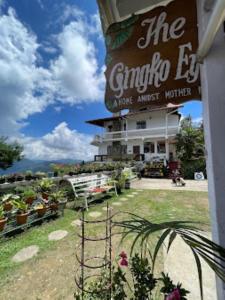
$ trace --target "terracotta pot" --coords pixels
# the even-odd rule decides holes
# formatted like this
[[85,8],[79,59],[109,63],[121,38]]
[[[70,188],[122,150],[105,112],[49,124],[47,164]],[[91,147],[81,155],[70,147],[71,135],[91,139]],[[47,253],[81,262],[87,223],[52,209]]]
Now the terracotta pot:
[[46,193],[42,193],[42,198],[46,200],[48,200],[48,194]]
[[57,203],[51,203],[50,205],[50,209],[53,211],[57,211],[59,207],[59,204]]
[[33,202],[35,198],[34,197],[30,197],[26,199],[25,202],[30,205],[32,205]]
[[4,211],[12,211],[10,210],[14,207],[13,206],[10,202],[5,202],[7,203],[4,203],[3,207]]
[[43,217],[45,215],[47,208],[45,207],[41,208],[36,210],[36,211],[38,215],[38,217]]
[[17,225],[22,225],[26,223],[27,221],[27,220],[29,213],[27,212],[28,213],[18,214],[16,216]]
[[0,219],[0,232],[4,230],[5,224],[6,224],[8,219],[6,218],[2,219]]

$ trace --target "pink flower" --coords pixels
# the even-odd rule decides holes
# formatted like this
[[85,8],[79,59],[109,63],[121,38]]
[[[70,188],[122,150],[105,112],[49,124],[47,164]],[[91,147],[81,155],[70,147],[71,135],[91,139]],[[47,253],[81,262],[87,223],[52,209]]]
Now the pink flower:
[[119,256],[124,259],[127,259],[127,254],[123,251],[122,251]]
[[120,266],[127,267],[128,266],[128,262],[126,258],[122,258],[120,262]]
[[180,300],[181,298],[181,297],[180,293],[178,289],[174,289],[174,291],[167,296],[166,299],[167,300]]

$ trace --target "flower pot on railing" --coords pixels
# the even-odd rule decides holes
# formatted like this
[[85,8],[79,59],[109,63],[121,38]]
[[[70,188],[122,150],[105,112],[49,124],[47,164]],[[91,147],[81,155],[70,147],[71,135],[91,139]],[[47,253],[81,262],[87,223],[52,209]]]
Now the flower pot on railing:
[[50,204],[50,210],[53,211],[57,211],[59,208],[59,204],[54,202]]
[[7,218],[3,218],[1,219],[0,220],[0,232],[4,230],[6,224],[8,219]]
[[7,202],[3,204],[3,207],[4,211],[8,211],[7,212],[11,211],[13,207],[12,203],[8,202]]
[[47,210],[47,207],[45,206],[41,207],[38,207],[35,209],[39,218],[43,217],[45,214]]
[[35,197],[29,197],[25,200],[26,204],[31,205],[32,205],[33,201],[34,203]]

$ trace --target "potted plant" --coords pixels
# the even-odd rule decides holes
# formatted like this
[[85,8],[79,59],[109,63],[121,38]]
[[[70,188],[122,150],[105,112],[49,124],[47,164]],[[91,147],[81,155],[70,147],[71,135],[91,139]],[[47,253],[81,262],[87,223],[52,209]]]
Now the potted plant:
[[18,225],[22,225],[26,223],[29,214],[28,209],[28,204],[26,204],[24,200],[19,197],[18,199],[14,200],[13,201],[13,205],[17,210],[16,218],[17,224]]
[[2,205],[0,205],[0,232],[3,231],[5,226],[7,222],[7,219],[4,214],[4,210]]
[[32,205],[32,204],[36,197],[36,194],[34,190],[30,188],[28,188],[24,190],[22,194],[22,197],[27,204]]
[[7,178],[7,182],[10,183],[14,183],[16,180],[16,175],[14,174],[10,174],[12,175],[8,175]]
[[11,194],[7,194],[3,196],[2,196],[1,200],[3,207],[4,211],[11,211],[11,210],[13,207],[12,201],[15,200],[16,200],[20,197],[19,196]]
[[58,210],[59,206],[60,203],[62,207],[63,204],[66,204],[65,197],[65,192],[61,190],[58,191],[54,192],[49,195],[50,201],[50,208],[53,212],[54,211]]
[[43,217],[45,214],[47,210],[47,209],[46,205],[42,203],[38,203],[38,204],[34,206],[34,210],[37,212],[38,216],[39,217]]
[[37,172],[36,171],[35,176],[37,179],[42,179],[46,177],[46,173],[42,172]]
[[3,176],[0,176],[0,184],[4,184],[6,182],[6,178],[3,174]]
[[24,179],[24,175],[19,173],[17,174],[16,175],[16,181],[23,181]]
[[29,181],[33,179],[33,175],[32,171],[28,170],[27,172],[26,170],[25,176],[25,180]]
[[42,193],[42,198],[46,200],[48,200],[49,193],[50,193],[53,187],[55,187],[55,184],[53,180],[51,179],[45,178],[41,180],[38,185],[41,193]]

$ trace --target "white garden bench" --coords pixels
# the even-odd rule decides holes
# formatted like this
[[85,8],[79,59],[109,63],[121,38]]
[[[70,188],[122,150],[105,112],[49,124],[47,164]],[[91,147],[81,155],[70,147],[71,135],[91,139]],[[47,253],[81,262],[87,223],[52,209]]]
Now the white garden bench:
[[114,192],[116,196],[118,196],[115,182],[111,181],[109,176],[103,174],[99,175],[95,174],[96,175],[80,176],[82,177],[70,178],[66,179],[71,185],[75,196],[75,200],[83,199],[85,208],[88,210],[88,205],[99,198],[99,196],[105,196],[103,195],[110,192]]

